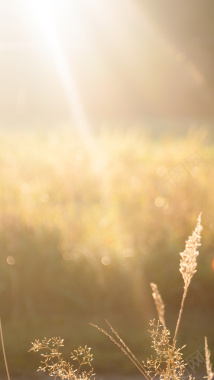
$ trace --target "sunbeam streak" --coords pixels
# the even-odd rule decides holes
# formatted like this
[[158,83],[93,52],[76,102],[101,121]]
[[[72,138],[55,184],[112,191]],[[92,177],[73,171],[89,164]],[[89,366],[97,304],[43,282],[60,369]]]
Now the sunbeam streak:
[[[90,130],[89,124],[85,115],[83,107],[72,70],[72,61],[68,66],[68,62],[54,20],[53,15],[51,12],[52,8],[58,4],[54,1],[32,1],[28,3],[26,1],[26,6],[30,6],[38,22],[42,31],[45,43],[51,55],[64,89],[67,99],[68,105],[72,119],[74,120],[75,127],[77,128],[80,135],[89,152],[93,151],[94,145],[92,136]],[[74,10],[78,8],[78,2],[74,1],[75,6]]]

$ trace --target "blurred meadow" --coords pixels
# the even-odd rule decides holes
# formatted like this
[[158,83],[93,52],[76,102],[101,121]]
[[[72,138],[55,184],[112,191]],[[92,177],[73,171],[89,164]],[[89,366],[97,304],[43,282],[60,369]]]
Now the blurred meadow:
[[[190,132],[184,137],[164,137],[156,139],[138,129],[107,131],[93,134],[90,148],[85,146],[76,134],[66,129],[60,131],[20,132],[1,132],[0,139],[1,192],[0,233],[0,299],[6,349],[10,366],[16,373],[36,369],[37,358],[27,352],[32,340],[46,336],[60,336],[64,338],[67,347],[75,348],[78,344],[87,344],[94,349],[96,371],[130,371],[132,367],[105,339],[101,334],[88,325],[89,322],[103,324],[107,317],[119,330],[131,347],[143,358],[149,351],[149,336],[147,332],[149,321],[155,314],[150,288],[150,281],[158,284],[166,306],[169,326],[174,329],[176,312],[179,308],[183,286],[181,276],[178,270],[180,255],[185,241],[192,230],[198,215],[202,211],[203,232],[197,273],[192,282],[180,335],[181,342],[188,342],[186,355],[198,350],[203,344],[204,335],[210,335],[210,346],[214,349],[213,330],[213,315],[214,311],[213,280],[214,276],[213,233],[213,147],[204,130]],[[179,163],[189,170],[171,180],[172,187],[167,186],[169,173],[173,172]],[[186,166],[191,157],[192,166]]]

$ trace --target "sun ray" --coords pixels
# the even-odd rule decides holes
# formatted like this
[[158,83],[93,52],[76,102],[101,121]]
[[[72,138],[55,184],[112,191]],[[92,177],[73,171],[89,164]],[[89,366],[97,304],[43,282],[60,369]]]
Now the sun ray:
[[[80,95],[77,88],[74,75],[72,69],[72,63],[69,58],[69,64],[56,26],[54,20],[52,11],[54,6],[57,7],[57,2],[52,0],[41,1],[39,0],[24,3],[31,8],[31,13],[32,15],[32,10],[37,23],[38,22],[43,34],[45,44],[51,55],[64,89],[71,117],[74,121],[75,126],[78,130],[78,132],[89,152],[93,151],[94,147],[94,141],[90,130],[90,126],[85,114]],[[74,0],[74,11],[77,11],[78,6],[78,2]],[[77,26],[76,22],[75,26]]]

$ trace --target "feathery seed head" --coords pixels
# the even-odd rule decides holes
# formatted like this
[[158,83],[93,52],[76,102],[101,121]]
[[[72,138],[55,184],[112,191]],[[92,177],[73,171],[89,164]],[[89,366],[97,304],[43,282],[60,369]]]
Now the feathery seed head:
[[208,348],[207,336],[206,338],[205,336],[205,351],[206,367],[207,374],[206,378],[209,380],[212,380],[214,376],[214,373],[212,371],[212,365],[210,361],[210,352]]
[[164,316],[165,310],[165,306],[163,302],[162,298],[159,292],[157,285],[153,283],[150,284],[153,292],[152,295],[154,299],[156,307],[158,314],[159,319],[163,327],[166,328]]
[[196,272],[197,263],[196,259],[199,254],[199,253],[196,248],[202,244],[200,244],[202,227],[201,224],[201,212],[198,218],[196,227],[193,233],[188,239],[186,242],[185,250],[181,253],[180,252],[181,257],[180,264],[180,271],[184,280],[184,285],[185,289],[187,289],[195,272]]

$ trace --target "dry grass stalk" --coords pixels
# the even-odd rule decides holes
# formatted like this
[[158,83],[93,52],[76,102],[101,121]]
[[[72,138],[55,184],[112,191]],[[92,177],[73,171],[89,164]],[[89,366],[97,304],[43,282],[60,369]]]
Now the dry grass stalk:
[[123,353],[129,358],[136,367],[147,380],[152,379],[150,375],[148,374],[147,373],[143,365],[139,362],[135,356],[113,328],[108,321],[106,321],[107,323],[110,327],[112,331],[118,340],[117,342],[116,339],[115,339],[107,332],[103,329],[91,323],[89,324],[97,329],[109,338],[116,346],[120,348]]
[[196,248],[202,244],[200,244],[202,227],[201,224],[201,213],[198,218],[196,227],[193,233],[188,239],[186,242],[185,250],[181,253],[180,252],[181,257],[180,266],[180,271],[184,280],[184,288],[187,289],[195,272],[196,272],[197,263],[196,259],[199,254],[199,253]]
[[0,318],[0,332],[2,347],[4,359],[5,366],[7,374],[7,379],[10,380],[10,377],[7,363],[6,354],[4,345],[3,334],[1,320]]
[[180,271],[182,275],[184,282],[184,291],[181,303],[181,305],[177,322],[173,341],[173,345],[175,346],[176,339],[181,318],[183,310],[185,298],[186,298],[188,288],[190,284],[191,280],[193,276],[196,271],[197,263],[196,259],[199,253],[196,248],[202,244],[200,244],[202,227],[201,224],[201,213],[200,213],[198,218],[196,227],[193,233],[188,239],[186,242],[185,249],[182,253],[180,253],[181,257],[180,264]]
[[209,379],[207,380],[212,380],[214,376],[214,373],[212,371],[212,365],[210,361],[210,352],[208,348],[207,336],[206,338],[205,336],[205,352],[206,366],[207,376],[205,378]]
[[165,310],[165,306],[163,302],[162,298],[159,292],[157,285],[153,283],[150,284],[153,292],[152,295],[153,296],[156,307],[158,314],[159,319],[163,327],[166,329],[165,318],[164,319]]

